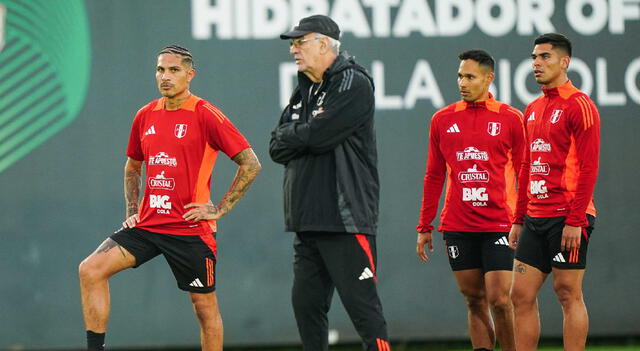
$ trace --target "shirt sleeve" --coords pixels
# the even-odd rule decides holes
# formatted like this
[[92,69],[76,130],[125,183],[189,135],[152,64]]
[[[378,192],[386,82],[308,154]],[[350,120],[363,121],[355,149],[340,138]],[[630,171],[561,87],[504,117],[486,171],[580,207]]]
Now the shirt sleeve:
[[129,138],[126,154],[129,158],[139,161],[144,161],[144,156],[141,145],[141,137],[140,133],[141,127],[144,112],[144,108],[139,110],[134,119],[132,125]]
[[292,104],[290,103],[285,109],[282,114],[275,129],[271,133],[271,137],[269,145],[269,153],[272,160],[277,163],[285,165],[291,160],[307,153],[306,148],[296,147],[290,147],[285,143],[280,141],[277,136],[279,128],[286,123],[291,123],[291,108]]
[[439,202],[446,176],[447,169],[445,159],[439,147],[440,142],[439,140],[440,134],[437,121],[437,114],[432,119],[429,132],[429,145],[427,162],[425,175],[423,183],[423,194],[419,222],[416,228],[417,232],[423,232],[432,231],[434,227],[431,223],[436,215]]
[[[529,176],[530,166],[530,151],[528,147],[528,139],[526,127],[526,123],[521,120],[522,130],[522,136],[520,139],[522,142],[522,149],[520,161],[521,161],[519,166],[514,156],[514,164],[517,168],[518,174],[516,208],[513,223],[518,224],[524,223],[524,218],[529,200],[528,195]],[[525,116],[529,114],[528,108],[525,112]]]
[[216,107],[208,103],[203,103],[202,115],[206,132],[207,143],[214,149],[224,152],[228,157],[232,158],[241,151],[251,147],[246,139],[223,113]]
[[579,95],[575,99],[576,105],[571,109],[570,122],[571,133],[574,139],[578,166],[578,176],[574,199],[572,201],[570,210],[564,224],[575,226],[587,226],[586,211],[589,204],[593,196],[599,164],[600,142],[600,119],[598,111],[595,105],[590,99],[583,95]]
[[342,80],[336,79],[328,89],[322,111],[307,122],[296,122],[286,123],[278,127],[275,132],[275,136],[282,146],[292,148],[308,148],[311,153],[324,153],[332,150],[343,142],[367,121],[373,117],[374,101],[372,83],[361,73],[355,70],[351,75],[345,74]]

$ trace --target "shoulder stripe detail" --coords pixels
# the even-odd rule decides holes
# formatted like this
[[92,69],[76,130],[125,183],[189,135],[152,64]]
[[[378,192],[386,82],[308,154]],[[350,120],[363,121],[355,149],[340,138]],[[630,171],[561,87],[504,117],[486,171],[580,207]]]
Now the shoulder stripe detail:
[[577,102],[580,108],[582,113],[583,125],[586,126],[586,112],[585,107],[582,101],[579,96],[577,99],[576,97],[576,102]]
[[584,96],[580,96],[576,99],[580,106],[582,111],[583,121],[584,128],[585,130],[592,126],[594,122],[593,115],[591,110],[590,105]]
[[204,103],[206,104],[203,104],[203,107],[209,111],[218,119],[220,123],[224,123],[227,118],[226,117],[221,111],[214,106],[208,103]]
[[349,81],[349,79],[353,73],[353,71],[349,69],[342,72],[342,81],[340,84],[340,88],[338,88],[338,92],[340,93],[346,90],[346,87]]
[[518,110],[514,108],[510,107],[508,107],[507,110],[508,111],[515,114],[520,118],[523,118],[523,113]]
[[353,69],[350,69],[343,71],[343,77],[342,82],[339,88],[338,92],[342,92],[350,89],[353,79],[354,74],[354,70]]

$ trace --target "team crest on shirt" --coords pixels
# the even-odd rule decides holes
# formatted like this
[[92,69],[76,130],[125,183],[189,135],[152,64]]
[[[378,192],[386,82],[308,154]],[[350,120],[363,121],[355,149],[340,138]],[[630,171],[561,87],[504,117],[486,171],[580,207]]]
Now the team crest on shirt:
[[187,124],[176,124],[174,130],[174,135],[178,138],[182,138],[186,136],[187,130]]
[[563,110],[557,109],[553,111],[551,115],[550,122],[553,124],[557,123],[559,121],[561,116],[563,112]]
[[316,104],[318,106],[322,106],[324,99],[326,95],[326,92],[322,92],[319,97]]
[[488,122],[487,132],[492,136],[496,136],[500,134],[501,128],[501,123],[497,122]]
[[458,257],[459,257],[459,251],[457,247],[458,246],[447,246],[447,248],[448,254],[450,258],[455,259]]

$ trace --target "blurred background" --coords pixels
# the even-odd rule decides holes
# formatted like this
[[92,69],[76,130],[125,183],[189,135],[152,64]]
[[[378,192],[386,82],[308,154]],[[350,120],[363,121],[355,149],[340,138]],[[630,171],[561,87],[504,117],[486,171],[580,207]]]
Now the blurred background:
[[[219,221],[217,277],[218,293],[228,346],[255,348],[259,346],[299,345],[290,300],[292,276],[292,234],[284,232],[282,205],[282,167],[269,161],[268,138],[294,85],[295,67],[288,53],[288,43],[277,38],[303,17],[320,12],[332,16],[343,30],[342,46],[373,74],[376,86],[376,117],[381,185],[381,210],[378,241],[379,287],[392,341],[463,340],[467,338],[465,302],[455,285],[439,233],[430,262],[420,264],[415,255],[415,231],[420,203],[430,116],[439,109],[460,99],[455,86],[459,52],[476,47],[491,51],[497,62],[494,95],[521,110],[540,93],[532,77],[529,58],[536,35],[556,30],[572,38],[574,46],[570,77],[599,107],[602,123],[602,151],[595,203],[599,211],[590,247],[584,290],[591,318],[591,338],[631,338],[640,336],[640,274],[637,261],[638,252],[640,148],[640,1],[636,0],[334,0],[27,0],[0,0],[0,329],[0,350],[80,349],[85,343],[76,266],[122,223],[124,212],[122,181],[126,145],[133,116],[139,108],[159,96],[154,79],[156,54],[164,45],[177,44],[189,48],[194,55],[197,72],[191,91],[218,106],[247,137],[263,164],[262,174],[234,211]],[[112,311],[107,341],[112,348],[197,347],[198,329],[187,294],[178,290],[166,262],[160,257],[138,269],[126,271],[111,280]],[[557,338],[562,332],[561,310],[548,282],[539,295],[543,338]],[[329,321],[335,343],[355,343],[358,338],[336,295]],[[235,172],[235,164],[221,156],[214,171],[212,189],[214,202],[226,191]]]

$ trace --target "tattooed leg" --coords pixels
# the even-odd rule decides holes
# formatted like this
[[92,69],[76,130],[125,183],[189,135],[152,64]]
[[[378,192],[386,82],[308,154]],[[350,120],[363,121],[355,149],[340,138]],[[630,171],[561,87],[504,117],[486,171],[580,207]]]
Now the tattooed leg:
[[527,264],[516,259],[514,263],[514,271],[513,284],[511,292],[511,298],[513,303],[515,316],[514,325],[516,349],[524,351],[532,351],[537,349],[537,345],[540,333],[540,323],[538,309],[537,296],[539,291],[547,276],[547,275],[534,267]]
[[96,253],[105,253],[112,249],[112,248],[117,247],[121,253],[122,257],[126,257],[125,250],[116,242],[112,239],[108,238],[97,248]]
[[[116,273],[135,265],[135,258],[124,248],[118,244],[113,239],[108,238],[88,257],[79,265],[79,272],[82,307],[86,329],[98,333],[104,333],[106,330],[110,307],[109,288],[108,279]],[[114,250],[117,246],[118,250]]]

